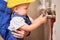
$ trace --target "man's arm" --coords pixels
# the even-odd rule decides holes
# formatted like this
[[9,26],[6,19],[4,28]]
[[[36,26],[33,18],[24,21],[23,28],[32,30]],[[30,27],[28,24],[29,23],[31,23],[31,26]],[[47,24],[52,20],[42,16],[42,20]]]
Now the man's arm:
[[1,35],[0,36],[0,40],[4,40]]

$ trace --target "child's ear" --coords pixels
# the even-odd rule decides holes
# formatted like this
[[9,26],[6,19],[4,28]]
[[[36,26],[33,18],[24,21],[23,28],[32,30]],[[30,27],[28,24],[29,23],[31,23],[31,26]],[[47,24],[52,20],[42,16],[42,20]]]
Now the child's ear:
[[18,13],[17,12],[18,8],[16,7],[13,8],[14,12]]

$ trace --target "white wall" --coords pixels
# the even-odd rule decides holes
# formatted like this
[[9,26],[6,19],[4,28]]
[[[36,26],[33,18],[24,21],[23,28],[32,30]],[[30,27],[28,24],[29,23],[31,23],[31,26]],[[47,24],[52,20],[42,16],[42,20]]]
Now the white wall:
[[60,40],[60,0],[55,0],[56,8],[56,22],[54,26],[54,30],[53,33],[54,31],[53,40]]

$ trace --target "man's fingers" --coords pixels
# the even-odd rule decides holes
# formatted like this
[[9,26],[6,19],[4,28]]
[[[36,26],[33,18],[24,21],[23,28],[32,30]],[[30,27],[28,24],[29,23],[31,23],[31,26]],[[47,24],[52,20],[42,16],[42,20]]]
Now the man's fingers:
[[27,34],[26,31],[22,30],[14,30],[14,32],[12,32],[13,36],[17,38],[22,38],[26,37]]
[[14,37],[19,38],[25,38],[23,36],[19,36],[13,35]]
[[13,35],[19,36],[23,34],[21,34],[12,32],[12,36]]
[[15,32],[21,34],[25,34],[25,31],[23,30],[14,30]]
[[21,36],[13,35],[14,37],[19,38],[24,38],[24,36]]
[[17,32],[17,30],[13,30],[16,32]]
[[23,34],[19,34],[12,32],[13,36],[17,38],[23,38],[25,36]]

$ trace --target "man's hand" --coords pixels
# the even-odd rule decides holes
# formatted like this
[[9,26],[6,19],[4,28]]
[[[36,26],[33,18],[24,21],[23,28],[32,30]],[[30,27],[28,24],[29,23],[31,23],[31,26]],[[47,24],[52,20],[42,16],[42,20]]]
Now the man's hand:
[[15,30],[15,32],[12,32],[13,36],[17,38],[23,38],[27,36],[29,32],[22,30]]
[[1,35],[0,36],[0,40],[4,40]]

